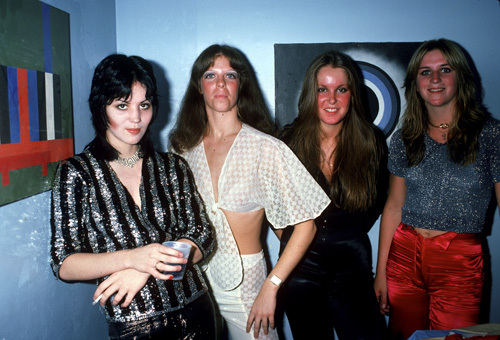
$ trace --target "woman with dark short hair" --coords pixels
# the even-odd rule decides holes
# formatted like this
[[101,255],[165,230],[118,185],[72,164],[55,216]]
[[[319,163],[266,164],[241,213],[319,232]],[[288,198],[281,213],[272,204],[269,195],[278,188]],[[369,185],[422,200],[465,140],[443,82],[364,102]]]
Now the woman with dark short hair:
[[[177,155],[157,152],[153,149],[149,127],[158,112],[158,102],[156,81],[151,65],[141,57],[114,54],[103,59],[95,69],[89,101],[96,137],[81,154],[62,161],[58,168],[52,191],[52,237],[51,264],[56,278],[67,281],[96,281],[98,285],[93,297],[95,303],[99,302],[108,322],[110,339],[215,339],[215,310],[204,279],[196,263],[210,254],[214,247],[212,230],[204,210],[203,203],[196,189],[193,177],[185,161]],[[175,240],[190,244],[194,250],[189,260],[183,258],[181,252],[165,246],[161,242]],[[180,271],[182,263],[187,265],[183,279],[175,282],[167,272]]]

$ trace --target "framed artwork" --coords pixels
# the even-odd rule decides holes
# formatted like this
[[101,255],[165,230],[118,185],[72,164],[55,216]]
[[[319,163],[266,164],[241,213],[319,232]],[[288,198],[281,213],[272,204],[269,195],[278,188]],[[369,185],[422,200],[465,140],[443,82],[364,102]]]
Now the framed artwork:
[[389,43],[354,43],[324,43],[302,44],[275,44],[274,48],[275,54],[275,114],[276,124],[279,129],[294,120],[298,112],[298,101],[304,76],[307,68],[317,55],[329,50],[335,50],[347,54],[356,62],[359,67],[360,78],[364,85],[363,91],[368,115],[372,122],[382,130],[386,137],[390,136],[396,127],[402,110],[405,104],[404,93],[402,87],[408,63],[413,53],[421,43],[417,42]]
[[58,162],[74,154],[72,105],[71,92],[70,47],[69,14],[36,0],[1,0],[0,5],[0,180],[0,206],[50,189]]

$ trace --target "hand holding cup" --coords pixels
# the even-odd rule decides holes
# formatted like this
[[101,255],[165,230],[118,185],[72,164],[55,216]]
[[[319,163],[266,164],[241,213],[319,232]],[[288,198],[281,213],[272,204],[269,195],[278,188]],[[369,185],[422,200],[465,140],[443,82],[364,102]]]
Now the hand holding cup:
[[[192,245],[184,242],[174,241],[167,241],[162,243],[164,244],[163,245],[174,249],[183,253],[183,258],[188,259],[191,251]],[[182,280],[183,277],[185,272],[186,266],[188,264],[179,264],[169,263],[165,262],[165,264],[170,265],[180,265],[182,270],[178,271],[167,271],[163,273],[165,274],[173,275],[172,280]]]

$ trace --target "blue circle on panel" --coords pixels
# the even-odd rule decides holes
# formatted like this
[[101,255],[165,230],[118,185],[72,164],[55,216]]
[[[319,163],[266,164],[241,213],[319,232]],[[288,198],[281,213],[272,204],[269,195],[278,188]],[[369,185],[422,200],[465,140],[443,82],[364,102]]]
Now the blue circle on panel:
[[[364,80],[364,84],[368,91],[368,96],[371,98],[372,102],[368,109],[370,114],[373,119],[373,123],[379,127],[383,131],[385,136],[388,137],[396,127],[401,107],[401,102],[398,90],[391,78],[380,68],[372,64],[358,61],[357,62],[361,69]],[[376,103],[372,103],[375,99]]]

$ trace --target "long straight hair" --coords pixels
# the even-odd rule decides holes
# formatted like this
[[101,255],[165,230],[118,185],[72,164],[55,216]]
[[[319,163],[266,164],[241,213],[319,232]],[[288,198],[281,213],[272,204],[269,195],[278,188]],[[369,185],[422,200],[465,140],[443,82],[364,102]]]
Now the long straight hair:
[[280,136],[288,144],[312,175],[316,178],[321,175],[321,153],[320,120],[318,116],[318,87],[317,76],[320,69],[327,66],[344,69],[348,78],[348,84],[351,95],[350,109],[343,121],[341,130],[337,137],[337,143],[334,156],[334,164],[330,198],[337,207],[350,211],[365,211],[376,203],[378,193],[377,189],[381,163],[385,152],[385,141],[376,135],[375,127],[367,121],[361,99],[358,70],[351,58],[344,54],[336,51],[328,51],[316,57],[307,69],[303,83],[298,105],[298,116],[293,124],[283,129]]
[[242,52],[235,48],[227,45],[215,45],[210,46],[203,51],[193,64],[190,80],[181,105],[176,124],[170,135],[170,144],[176,152],[183,152],[190,149],[199,144],[206,133],[208,121],[205,106],[203,95],[201,91],[201,82],[203,74],[213,65],[216,59],[223,56],[229,60],[230,65],[238,74],[240,80],[237,105],[238,109],[238,117],[240,121],[266,133],[273,133],[273,127],[268,109],[259,86],[252,66]]
[[403,116],[402,131],[402,139],[405,145],[408,162],[408,166],[415,166],[422,161],[425,151],[424,136],[429,123],[428,112],[424,102],[417,90],[417,79],[422,60],[427,53],[434,50],[440,50],[447,62],[457,75],[457,90],[454,116],[450,124],[448,150],[451,159],[454,163],[465,165],[475,162],[478,145],[478,138],[484,124],[486,117],[476,100],[476,89],[473,74],[462,50],[456,43],[446,39],[439,39],[426,41],[415,51],[408,65],[406,77],[404,82],[405,94],[407,105]]

